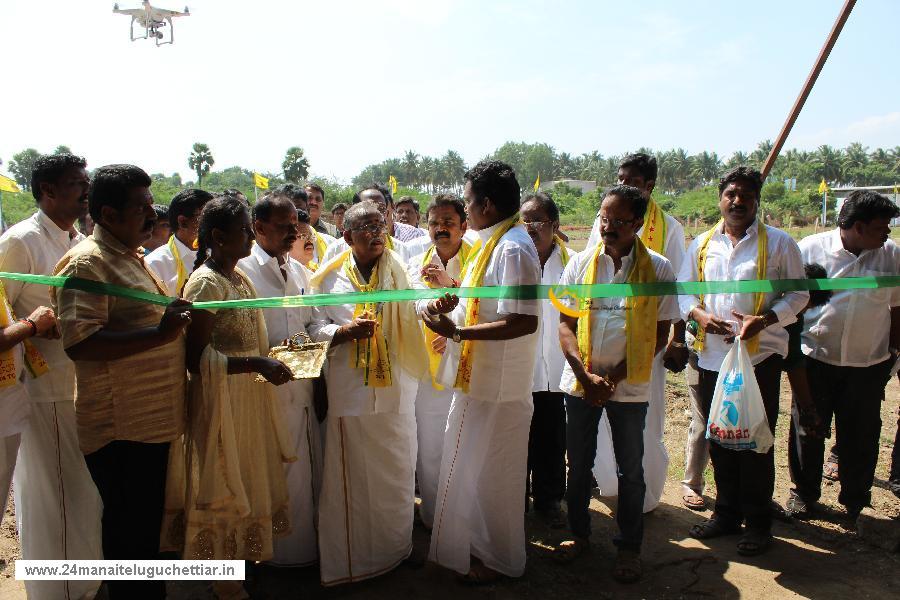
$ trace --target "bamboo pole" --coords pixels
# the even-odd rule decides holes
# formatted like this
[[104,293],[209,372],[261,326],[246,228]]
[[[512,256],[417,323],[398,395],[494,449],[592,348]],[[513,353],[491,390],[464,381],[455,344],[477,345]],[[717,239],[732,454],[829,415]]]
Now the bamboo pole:
[[847,0],[837,18],[825,43],[820,51],[811,71],[806,80],[772,148],[763,165],[762,172],[763,180],[767,177],[811,91],[855,4],[857,0]]

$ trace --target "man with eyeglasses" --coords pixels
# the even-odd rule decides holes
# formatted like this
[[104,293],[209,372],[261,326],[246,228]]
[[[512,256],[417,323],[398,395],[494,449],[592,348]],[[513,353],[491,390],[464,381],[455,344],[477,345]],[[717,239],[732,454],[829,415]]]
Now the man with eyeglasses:
[[[644,431],[644,453],[643,464],[646,489],[643,511],[648,512],[654,510],[660,502],[668,472],[669,457],[663,440],[665,421],[665,388],[666,368],[676,373],[685,369],[689,354],[685,341],[685,323],[678,318],[673,325],[673,334],[664,351],[656,356],[648,410]],[[637,234],[647,248],[666,257],[670,262],[675,273],[679,272],[685,253],[685,239],[682,225],[673,217],[662,210],[652,196],[658,171],[656,158],[644,153],[627,155],[619,165],[617,176],[619,185],[627,185],[637,188],[648,203],[643,224]],[[602,496],[617,496],[617,460],[612,450],[612,443],[608,414],[604,414],[599,426],[597,459],[593,470]],[[683,501],[689,508],[702,509],[702,466],[698,474],[693,472],[691,459],[699,460],[705,450],[705,445],[692,454],[690,446],[688,454],[688,466],[684,484]],[[595,233],[591,241],[599,240],[599,224],[595,224]]]
[[184,284],[192,273],[196,258],[196,241],[198,233],[200,211],[207,202],[213,198],[212,194],[202,189],[186,188],[174,196],[169,205],[168,218],[172,234],[167,243],[157,248],[146,257],[145,263],[162,281],[167,287],[170,296],[180,297]]
[[[377,183],[373,183],[359,191],[353,196],[353,205],[365,201],[374,202],[385,219],[387,235],[385,239],[386,248],[397,253],[403,262],[407,262],[411,256],[425,250],[424,246],[429,242],[428,234],[422,229],[394,221],[394,208],[392,195],[387,188]],[[348,245],[344,238],[338,238],[327,250],[324,260],[328,260],[347,249]],[[418,250],[410,251],[409,245],[414,241]]]
[[[534,408],[531,424],[528,449],[528,472],[526,484],[534,503],[534,509],[539,518],[556,530],[565,527],[567,521],[559,506],[565,495],[566,466],[565,461],[565,437],[566,417],[563,393],[559,387],[565,360],[560,350],[558,333],[560,313],[551,303],[545,301],[538,331],[539,338],[534,369],[532,393]],[[536,192],[525,195],[520,210],[522,221],[536,248],[541,265],[542,276],[541,283],[545,285],[557,285],[571,255],[559,235],[559,210],[548,193]]]
[[[608,414],[613,448],[618,464],[618,503],[616,514],[619,533],[613,540],[618,549],[612,575],[620,583],[633,583],[643,575],[640,557],[643,533],[643,507],[646,487],[643,474],[644,428],[656,355],[663,349],[667,340],[671,320],[679,317],[675,296],[578,299],[566,297],[564,302],[579,315],[562,314],[560,318],[559,339],[567,364],[563,371],[561,387],[566,393],[567,424],[566,439],[568,460],[567,503],[569,523],[574,538],[557,547],[556,556],[562,562],[570,562],[589,549],[590,526],[591,472],[597,450],[597,433],[602,413]],[[609,190],[602,200],[599,216],[600,243],[588,247],[569,262],[559,285],[614,283],[645,283],[675,281],[675,276],[670,263],[665,257],[647,248],[637,233],[645,223],[647,201],[637,188],[619,185]]]
[[[411,556],[412,550],[416,447],[416,428],[414,406],[417,383],[427,369],[426,351],[413,302],[372,302],[363,300],[356,304],[315,307],[310,331],[316,341],[330,341],[327,381],[329,400],[326,428],[323,477],[318,520],[321,583],[326,586],[358,581],[384,574]],[[393,252],[386,251],[384,218],[375,203],[361,201],[346,212],[344,239],[348,248],[320,267],[310,282],[315,293],[346,293],[406,289],[410,287],[406,267]]]
[[[415,405],[417,427],[418,453],[416,472],[421,500],[419,515],[424,526],[430,530],[433,524],[439,475],[443,451],[444,433],[453,396],[453,386],[442,386],[436,379],[436,373],[448,339],[424,327],[425,342],[429,360],[429,370],[419,382]],[[425,216],[431,243],[425,251],[409,260],[410,279],[412,287],[420,289],[458,286],[462,271],[472,249],[472,244],[464,239],[467,228],[465,207],[461,199],[452,194],[437,194],[427,208]],[[417,312],[425,310],[430,300],[419,300],[417,304]]]
[[[306,566],[318,561],[318,552],[315,521],[317,496],[320,484],[322,455],[318,423],[313,408],[313,380],[303,378],[275,388],[288,429],[297,461],[284,465],[288,489],[291,531],[288,535],[274,539],[274,554],[272,563],[284,566]],[[294,204],[286,198],[266,195],[253,206],[253,227],[256,239],[250,255],[240,260],[238,266],[251,280],[259,296],[264,298],[302,295],[309,290],[308,272],[288,254],[298,238],[299,222]],[[306,333],[311,317],[311,309],[307,307],[265,308],[263,312],[270,347],[283,344],[285,340],[299,333]]]

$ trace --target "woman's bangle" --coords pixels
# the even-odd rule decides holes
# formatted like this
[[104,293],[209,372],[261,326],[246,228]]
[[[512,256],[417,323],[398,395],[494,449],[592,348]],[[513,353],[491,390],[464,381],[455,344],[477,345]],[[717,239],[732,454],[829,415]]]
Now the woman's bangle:
[[28,318],[22,318],[18,321],[22,323],[27,323],[31,328],[31,336],[37,336],[38,330],[36,323],[32,319]]

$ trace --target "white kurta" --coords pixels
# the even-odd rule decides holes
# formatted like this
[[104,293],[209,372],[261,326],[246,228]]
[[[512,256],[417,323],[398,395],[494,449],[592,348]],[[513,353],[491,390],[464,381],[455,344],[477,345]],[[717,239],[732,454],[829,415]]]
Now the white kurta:
[[[418,383],[415,406],[418,446],[416,473],[421,502],[419,515],[427,528],[432,528],[446,427],[453,395],[452,387],[445,386],[440,391],[433,386],[431,375],[427,374]],[[427,287],[420,278],[425,252],[411,258],[409,263],[410,283],[412,288],[423,289]],[[451,278],[459,279],[461,270],[459,256],[455,255],[444,266],[437,252],[433,252],[429,263],[442,266]],[[417,301],[417,311],[423,310],[429,301]]]
[[[293,454],[299,459],[284,465],[289,497],[289,516],[291,528],[290,534],[273,539],[274,551],[272,563],[280,565],[301,566],[315,563],[318,559],[318,543],[316,525],[317,500],[321,482],[322,452],[318,425],[312,404],[312,380],[297,380],[275,388],[287,426]],[[241,260],[238,265],[254,284],[259,298],[301,295],[309,292],[308,271],[298,262],[289,258],[283,265],[284,275],[277,259],[267,254],[258,244],[254,244],[251,255]],[[290,308],[267,308],[262,310],[269,338],[269,347],[275,346],[296,333],[305,332],[311,319],[311,309],[306,307]]]
[[[167,243],[152,251],[145,259],[145,263],[159,278],[166,285],[170,296],[180,296],[182,291],[177,289],[177,260]],[[184,244],[175,236],[175,245],[178,250],[181,262],[185,270],[185,281],[192,274],[197,252]]]
[[[665,390],[666,370],[663,364],[663,351],[654,357],[650,387],[649,402],[644,431],[644,449],[643,466],[646,489],[643,511],[648,512],[654,510],[659,504],[664,488],[668,470],[669,458],[663,439],[665,422]],[[617,466],[612,446],[611,431],[607,414],[604,410],[598,430],[597,455],[593,470],[602,496],[618,496]],[[679,273],[686,251],[683,227],[676,219],[665,213],[666,237],[662,254],[668,259],[675,274]],[[640,236],[643,231],[643,226],[638,232]],[[681,317],[674,317],[675,322]]]
[[[378,388],[364,386],[364,369],[350,368],[350,353],[353,341],[329,348],[327,381],[329,401],[325,440],[323,474],[318,520],[321,583],[326,586],[359,581],[385,573],[400,564],[412,551],[416,448],[416,427],[413,407],[417,382],[398,367],[395,355],[391,355],[393,386]],[[330,340],[339,327],[353,320],[353,305],[314,307],[310,330],[315,340]],[[340,267],[325,277],[319,291],[323,293],[343,293],[357,291]]]
[[[445,437],[429,560],[461,573],[469,572],[471,556],[475,556],[489,568],[512,577],[521,576],[524,571],[526,556],[524,521],[528,439],[533,408],[531,389],[538,337],[537,333],[511,340],[474,342],[470,392],[466,395],[457,389],[451,406]],[[487,265],[483,285],[535,285],[541,282],[540,262],[532,241],[522,225],[514,227],[500,239]],[[521,314],[540,316],[540,304],[537,300],[497,299],[480,300],[478,323],[494,322],[502,315]],[[442,360],[442,381],[454,381],[461,346],[451,342]],[[460,305],[450,316],[459,326],[464,324],[466,299],[461,299]],[[497,225],[477,233],[485,243]],[[472,285],[464,279],[462,287]]]
[[[32,338],[32,342],[49,365],[51,371],[36,379],[25,378],[25,384],[31,403],[29,422],[22,434],[14,480],[17,523],[23,560],[101,559],[101,501],[78,444],[74,407],[75,366],[65,353],[61,340]],[[63,255],[85,237],[80,234],[62,230],[40,210],[31,217],[13,226],[0,237],[0,271],[49,275]],[[44,581],[30,580],[25,582],[29,599],[77,598],[98,588],[100,581]],[[8,299],[18,317],[25,317],[40,305],[51,305],[47,286],[5,280]]]

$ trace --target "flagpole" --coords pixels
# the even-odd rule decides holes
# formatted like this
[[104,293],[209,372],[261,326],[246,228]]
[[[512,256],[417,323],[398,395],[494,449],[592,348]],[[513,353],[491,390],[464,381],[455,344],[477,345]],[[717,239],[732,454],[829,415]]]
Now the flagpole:
[[825,43],[820,51],[815,63],[804,84],[773,146],[762,167],[762,178],[765,179],[769,173],[806,101],[813,87],[855,4],[857,0],[846,0],[844,5]]

